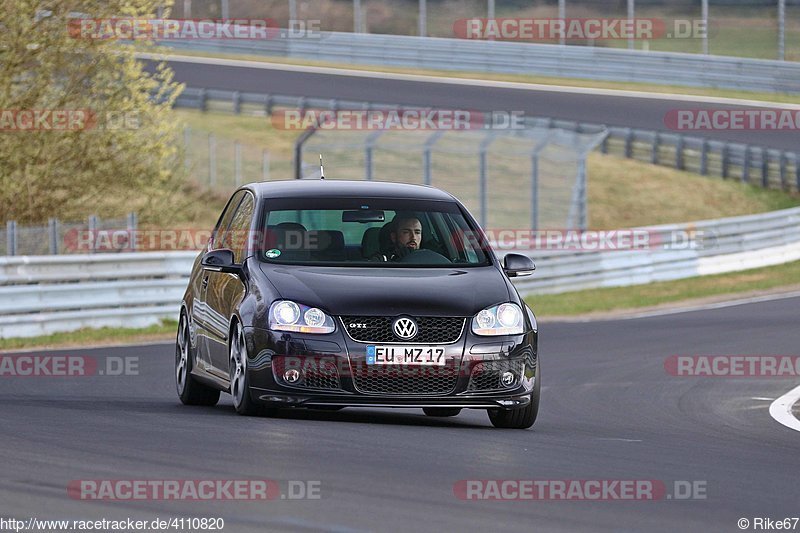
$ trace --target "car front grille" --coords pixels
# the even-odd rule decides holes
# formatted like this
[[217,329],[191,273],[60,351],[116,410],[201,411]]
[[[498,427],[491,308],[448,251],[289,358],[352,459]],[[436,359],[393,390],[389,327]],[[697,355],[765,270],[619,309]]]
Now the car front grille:
[[425,395],[438,395],[451,393],[455,389],[459,373],[458,368],[451,363],[441,367],[427,366],[379,365],[368,365],[364,363],[353,364],[353,380],[355,388],[361,393],[370,394]]
[[[485,361],[474,365],[470,376],[470,380],[467,389],[469,391],[485,391],[508,390],[513,388],[519,385],[524,366],[524,361],[520,359],[515,360],[498,361]],[[503,385],[501,379],[502,374],[508,371],[512,372],[515,376],[514,382],[507,386]]]
[[[273,373],[275,380],[284,385],[298,388],[324,390],[341,390],[340,378],[335,360],[330,358],[296,357],[274,356],[273,361]],[[287,383],[283,376],[284,370],[295,368],[301,372],[301,379],[294,383]]]
[[405,341],[394,334],[392,324],[397,317],[373,316],[342,316],[341,319],[345,330],[353,340],[366,343],[437,344],[449,344],[458,341],[462,334],[466,318],[461,317],[413,317],[418,326],[418,334],[412,339]]

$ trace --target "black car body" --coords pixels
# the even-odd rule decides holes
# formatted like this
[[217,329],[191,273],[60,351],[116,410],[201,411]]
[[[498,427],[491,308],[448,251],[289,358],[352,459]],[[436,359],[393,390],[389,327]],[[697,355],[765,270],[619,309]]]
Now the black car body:
[[[540,386],[536,319],[508,278],[531,273],[534,265],[528,257],[509,254],[502,265],[483,239],[479,227],[460,202],[447,193],[431,187],[395,183],[322,180],[301,180],[250,184],[234,192],[205,250],[197,257],[182,304],[176,351],[176,382],[183,403],[214,405],[221,391],[231,393],[238,413],[256,415],[271,407],[306,407],[336,409],[349,406],[418,407],[433,416],[453,416],[463,408],[487,409],[496,427],[530,427],[537,416]],[[422,236],[400,261],[390,260],[391,250],[401,249],[389,214],[402,219],[401,208]]]

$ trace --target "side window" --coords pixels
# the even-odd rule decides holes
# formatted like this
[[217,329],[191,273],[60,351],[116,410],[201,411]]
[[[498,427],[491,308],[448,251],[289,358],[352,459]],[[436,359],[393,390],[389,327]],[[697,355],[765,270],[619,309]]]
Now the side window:
[[214,250],[231,247],[225,245],[228,229],[235,212],[245,193],[244,191],[239,191],[232,197],[220,218],[214,231],[210,249]]
[[225,239],[226,247],[234,250],[234,263],[241,263],[247,256],[251,225],[255,206],[254,198],[250,194],[246,193],[231,221],[229,229],[226,234]]

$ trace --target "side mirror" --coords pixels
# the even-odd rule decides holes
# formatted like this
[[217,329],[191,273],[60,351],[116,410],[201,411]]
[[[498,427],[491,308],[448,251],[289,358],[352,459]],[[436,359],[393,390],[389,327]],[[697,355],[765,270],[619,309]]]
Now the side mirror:
[[234,262],[234,252],[228,249],[219,249],[208,252],[204,255],[201,261],[203,269],[218,272],[237,274],[241,272],[241,265],[236,265]]
[[503,268],[506,274],[510,277],[518,277],[532,275],[535,269],[535,265],[532,259],[524,255],[511,253],[513,254],[508,254],[504,257]]

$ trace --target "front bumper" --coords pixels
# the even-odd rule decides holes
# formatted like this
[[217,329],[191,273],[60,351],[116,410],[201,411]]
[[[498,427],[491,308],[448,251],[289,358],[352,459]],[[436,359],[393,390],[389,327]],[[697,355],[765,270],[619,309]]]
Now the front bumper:
[[[248,370],[251,396],[254,401],[273,406],[322,407],[329,406],[418,408],[423,407],[493,408],[512,409],[526,406],[530,401],[537,374],[537,333],[488,339],[465,332],[456,343],[445,345],[446,367],[430,367],[366,366],[366,344],[354,341],[340,331],[324,336],[292,334],[255,328],[245,328],[245,337],[248,348]],[[517,378],[507,386],[496,380],[490,371],[500,374],[506,370],[512,371]],[[300,381],[290,385],[284,378],[284,371],[295,367],[301,374]],[[320,378],[322,368],[326,373]]]

